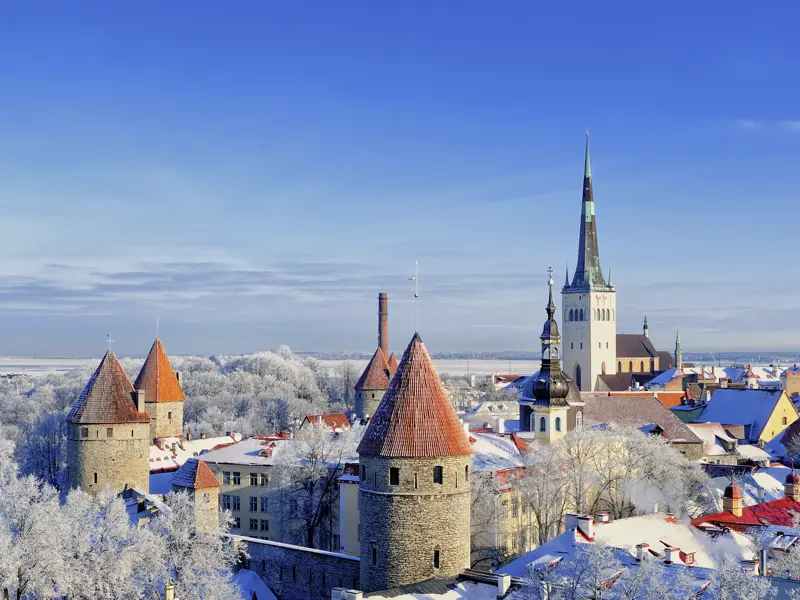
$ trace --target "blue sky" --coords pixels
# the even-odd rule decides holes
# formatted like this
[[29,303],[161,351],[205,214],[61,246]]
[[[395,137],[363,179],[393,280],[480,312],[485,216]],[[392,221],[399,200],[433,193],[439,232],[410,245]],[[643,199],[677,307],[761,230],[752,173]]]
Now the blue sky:
[[798,3],[706,2],[240,2],[49,2],[0,0],[0,332],[0,354],[93,355],[103,351],[105,331],[111,331],[120,353],[146,353],[160,315],[162,339],[173,353],[248,352],[287,343],[297,350],[370,350],[375,347],[376,294],[389,291],[392,347],[400,351],[413,331],[413,290],[407,278],[420,260],[420,330],[432,351],[534,349],[544,316],[546,266],[561,273],[576,260],[585,128],[590,128],[601,259],[617,286],[620,331],[637,331],[646,312],[656,345],[669,348],[679,326],[685,350],[800,349],[796,308],[800,285],[794,275],[796,225],[800,216],[796,180],[800,154],[800,42],[796,34]]

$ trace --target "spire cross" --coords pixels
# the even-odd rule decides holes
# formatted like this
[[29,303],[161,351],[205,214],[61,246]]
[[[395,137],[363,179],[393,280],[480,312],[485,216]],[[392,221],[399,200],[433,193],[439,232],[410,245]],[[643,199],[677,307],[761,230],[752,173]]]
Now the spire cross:
[[156,325],[156,338],[160,337],[159,336],[159,331],[160,323],[158,315],[157,314]]
[[552,274],[553,276],[553,270],[552,266],[549,266],[548,269],[548,283],[551,288],[553,284]]
[[418,330],[418,305],[419,293],[418,264],[418,260],[415,260],[415,273],[413,276],[409,276],[408,280],[415,282],[415,291],[414,295],[415,301],[415,332],[419,331]]
[[111,351],[112,349],[112,345],[114,340],[111,337],[111,333],[109,332],[110,333],[106,333],[106,342],[108,346],[108,350]]

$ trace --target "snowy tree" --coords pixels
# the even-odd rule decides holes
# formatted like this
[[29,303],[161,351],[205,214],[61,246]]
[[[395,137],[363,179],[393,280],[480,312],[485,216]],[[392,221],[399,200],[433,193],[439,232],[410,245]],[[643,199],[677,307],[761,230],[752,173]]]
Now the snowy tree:
[[291,440],[285,444],[276,468],[280,483],[280,496],[284,525],[289,534],[294,536],[297,543],[312,548],[324,545],[330,550],[334,512],[338,507],[339,488],[338,479],[349,456],[355,456],[355,436],[352,430],[335,433],[323,423],[315,423],[310,427],[306,427]]
[[738,561],[728,555],[721,559],[717,570],[712,571],[712,578],[704,596],[714,600],[766,600],[774,597],[776,592],[772,585],[769,578],[755,575],[742,568]]
[[59,411],[47,413],[38,418],[35,423],[23,426],[16,450],[21,470],[24,474],[34,475],[60,491],[66,483],[66,461],[67,427],[65,411]]
[[602,592],[617,580],[623,569],[617,550],[602,543],[598,542],[593,544],[579,544],[576,548],[573,556],[557,560],[556,564],[545,566],[541,568],[537,565],[531,565],[525,587],[525,594],[532,600],[577,600],[598,599],[602,597]]
[[471,491],[471,509],[470,513],[472,565],[488,562],[492,566],[502,563],[507,556],[503,548],[496,543],[496,538],[498,523],[498,513],[497,506],[500,493],[500,486],[494,473],[473,470],[470,481]]
[[564,456],[559,447],[555,445],[534,445],[531,450],[524,455],[526,470],[516,478],[513,486],[519,490],[521,500],[528,505],[535,518],[539,545],[543,544],[559,533],[565,514],[569,510],[567,491],[568,480],[563,475]]
[[168,510],[161,511],[146,528],[140,530],[138,541],[142,555],[137,579],[147,599],[163,600],[166,584],[173,584],[176,598],[202,598],[206,600],[227,600],[238,597],[238,591],[231,578],[232,568],[243,556],[241,547],[235,546],[225,534],[229,525],[230,515],[225,511],[216,526],[204,520],[199,532],[197,518],[205,511],[196,508],[194,500],[185,493],[171,493],[165,499]]

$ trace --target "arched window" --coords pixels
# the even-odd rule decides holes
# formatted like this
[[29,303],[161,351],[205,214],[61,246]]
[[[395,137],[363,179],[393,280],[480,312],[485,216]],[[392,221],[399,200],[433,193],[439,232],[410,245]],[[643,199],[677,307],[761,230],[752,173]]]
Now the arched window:
[[[575,370],[575,382],[579,390],[583,389],[582,388],[581,377],[581,369],[580,365],[576,365]],[[581,348],[582,350],[582,346],[581,344]]]
[[576,429],[582,429],[583,423],[582,412],[577,412],[576,417]]
[[560,432],[561,430],[561,419],[560,417],[556,417],[555,420],[555,430]]
[[621,373],[622,371],[622,365],[621,361],[618,361],[617,370],[617,371]]
[[786,416],[785,416],[783,417],[782,418],[782,423],[783,425],[787,425],[788,421]]
[[570,347],[572,349],[574,349],[574,343],[571,342]]
[[644,372],[644,361],[640,361],[640,372]]
[[574,313],[573,309],[570,309],[569,314],[569,321],[573,321],[574,319]]
[[633,372],[633,365],[632,361],[629,361],[629,371],[632,372]]
[[611,313],[610,309],[606,309],[606,320],[609,321],[611,320]]
[[606,374],[606,364],[604,360],[601,364],[601,372],[602,374]]
[[601,318],[600,309],[597,309],[597,314],[596,318],[598,321],[602,319]]
[[434,568],[439,569],[440,567],[440,549],[437,547],[434,551]]
[[545,432],[546,430],[546,421],[545,417],[541,417],[540,420],[540,429],[539,427],[540,432]]
[[655,372],[655,359],[651,357],[650,362],[650,371],[651,373]]

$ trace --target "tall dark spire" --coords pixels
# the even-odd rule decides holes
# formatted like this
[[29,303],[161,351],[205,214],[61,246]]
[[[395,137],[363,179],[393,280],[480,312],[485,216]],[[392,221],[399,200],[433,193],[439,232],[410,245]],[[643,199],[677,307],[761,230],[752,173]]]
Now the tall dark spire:
[[541,368],[534,384],[533,393],[536,405],[543,406],[567,406],[566,398],[569,391],[568,382],[561,371],[560,352],[560,336],[555,317],[556,308],[553,299],[553,287],[552,268],[550,268],[548,281],[549,289],[549,300],[546,308],[547,318],[540,338],[542,347],[541,360]]
[[581,220],[578,259],[571,286],[573,288],[583,288],[587,289],[601,287],[610,287],[611,283],[606,283],[601,270],[599,256],[596,221],[595,220],[592,181],[589,148],[589,135],[587,129],[586,136],[585,163],[582,200]]

